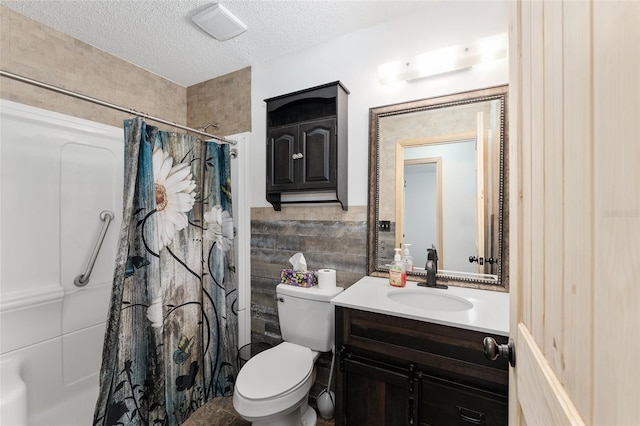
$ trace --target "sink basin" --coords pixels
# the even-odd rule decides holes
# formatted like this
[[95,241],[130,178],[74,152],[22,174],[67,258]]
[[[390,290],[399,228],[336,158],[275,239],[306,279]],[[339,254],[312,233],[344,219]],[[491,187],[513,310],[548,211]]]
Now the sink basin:
[[473,303],[461,297],[443,293],[442,290],[431,291],[425,289],[423,290],[394,290],[387,293],[387,297],[392,301],[407,306],[426,310],[437,311],[464,311],[473,308]]

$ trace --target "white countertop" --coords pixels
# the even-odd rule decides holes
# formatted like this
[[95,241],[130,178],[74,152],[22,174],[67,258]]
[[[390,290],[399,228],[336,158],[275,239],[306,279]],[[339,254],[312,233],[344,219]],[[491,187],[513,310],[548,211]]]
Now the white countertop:
[[[509,293],[451,286],[447,289],[436,289],[417,286],[416,282],[407,281],[406,287],[401,288],[391,286],[386,278],[372,277],[368,276],[363,278],[331,300],[333,305],[405,318],[472,330],[505,336],[509,336]],[[472,303],[473,307],[467,310],[453,311],[432,310],[419,307],[412,307],[393,301],[386,296],[390,292],[403,292],[411,293],[416,291],[461,297]]]

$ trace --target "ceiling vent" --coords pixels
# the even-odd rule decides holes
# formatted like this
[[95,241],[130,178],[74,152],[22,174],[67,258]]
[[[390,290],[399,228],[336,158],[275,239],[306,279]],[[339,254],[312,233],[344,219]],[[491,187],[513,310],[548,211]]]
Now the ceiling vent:
[[220,4],[214,4],[191,17],[192,21],[206,32],[219,41],[225,41],[237,36],[246,31],[247,26]]

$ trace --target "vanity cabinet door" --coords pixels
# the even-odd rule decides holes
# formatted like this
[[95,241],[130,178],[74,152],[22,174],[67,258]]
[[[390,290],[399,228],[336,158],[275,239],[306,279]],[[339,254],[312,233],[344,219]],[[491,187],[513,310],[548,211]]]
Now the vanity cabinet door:
[[344,397],[337,403],[340,405],[345,404],[337,411],[343,415],[336,417],[336,425],[383,425],[388,426],[416,424],[417,417],[418,401],[417,394],[420,387],[411,385],[411,379],[405,370],[388,365],[383,365],[370,360],[347,358],[341,362],[343,368],[339,378]]
[[507,425],[508,411],[507,398],[503,396],[429,376],[423,376],[421,381],[420,400],[420,424],[426,426],[460,426],[477,425],[498,426]]

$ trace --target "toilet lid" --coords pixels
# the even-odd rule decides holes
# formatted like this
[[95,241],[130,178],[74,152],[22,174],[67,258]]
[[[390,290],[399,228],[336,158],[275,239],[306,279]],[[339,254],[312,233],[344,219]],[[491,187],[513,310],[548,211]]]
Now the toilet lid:
[[277,346],[262,352],[249,360],[242,368],[237,377],[236,384],[236,391],[246,398],[256,400],[273,398],[293,390],[311,374],[313,367],[313,360],[312,351],[308,348],[287,342],[283,342]]

